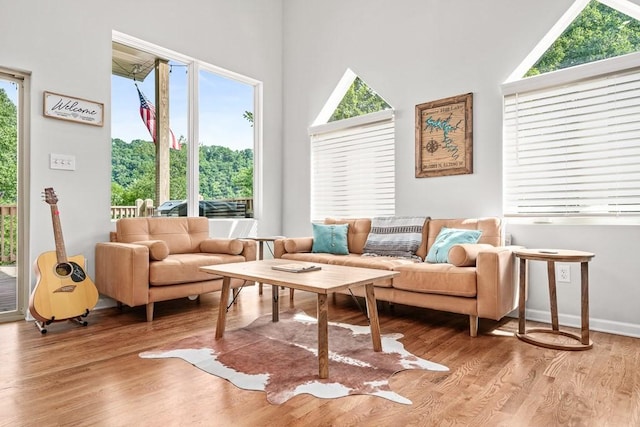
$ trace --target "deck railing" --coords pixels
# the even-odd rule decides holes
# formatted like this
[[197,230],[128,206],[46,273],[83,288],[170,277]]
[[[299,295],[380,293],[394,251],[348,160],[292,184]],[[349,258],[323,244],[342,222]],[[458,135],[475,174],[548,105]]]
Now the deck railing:
[[17,205],[0,205],[0,264],[12,264],[16,262],[17,256]]

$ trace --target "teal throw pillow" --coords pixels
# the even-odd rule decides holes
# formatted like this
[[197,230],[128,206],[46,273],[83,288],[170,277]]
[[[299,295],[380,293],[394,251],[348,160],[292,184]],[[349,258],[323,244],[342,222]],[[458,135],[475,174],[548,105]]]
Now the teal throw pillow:
[[429,250],[426,259],[427,262],[436,263],[449,263],[448,254],[451,247],[457,244],[468,243],[477,243],[481,235],[481,231],[477,230],[457,229],[443,227],[440,231],[435,241]]
[[313,240],[312,253],[328,253],[341,255],[345,255],[349,254],[347,240],[348,224],[336,224],[326,225],[313,223]]

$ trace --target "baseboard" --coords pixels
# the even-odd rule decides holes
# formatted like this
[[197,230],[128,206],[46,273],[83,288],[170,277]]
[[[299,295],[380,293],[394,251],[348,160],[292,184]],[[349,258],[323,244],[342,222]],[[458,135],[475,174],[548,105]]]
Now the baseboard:
[[[636,338],[640,338],[640,324],[635,324],[599,319],[590,317],[590,330],[632,337]],[[528,320],[549,323],[551,318],[550,312],[546,311],[526,309],[526,319]],[[560,326],[565,326],[569,327],[580,328],[581,324],[581,320],[580,316],[559,314],[558,319]],[[517,317],[517,311],[514,316]]]

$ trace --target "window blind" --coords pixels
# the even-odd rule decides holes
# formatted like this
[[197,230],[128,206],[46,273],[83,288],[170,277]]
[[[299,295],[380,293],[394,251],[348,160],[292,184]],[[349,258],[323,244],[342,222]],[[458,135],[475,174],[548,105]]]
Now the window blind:
[[509,94],[504,96],[504,145],[503,162],[504,216],[593,216],[640,215],[640,68],[613,74],[603,75],[557,86]]
[[322,220],[327,217],[348,218],[383,216],[391,216],[395,214],[395,134],[393,112],[388,110],[311,128],[311,220]]

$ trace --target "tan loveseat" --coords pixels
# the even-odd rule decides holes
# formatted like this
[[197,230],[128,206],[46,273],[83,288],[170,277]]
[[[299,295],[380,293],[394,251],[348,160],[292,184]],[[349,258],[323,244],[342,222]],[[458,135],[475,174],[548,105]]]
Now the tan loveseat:
[[[313,237],[280,239],[275,242],[274,253],[276,258],[351,266],[395,270],[401,274],[386,282],[376,284],[375,293],[378,300],[451,312],[468,315],[470,320],[470,336],[477,336],[478,318],[499,320],[517,307],[518,288],[516,278],[516,265],[513,247],[502,246],[504,241],[502,222],[499,218],[476,219],[426,219],[422,232],[422,241],[416,254],[420,259],[407,259],[382,256],[362,256],[371,227],[371,219],[325,220],[325,224],[349,224],[347,233],[348,255],[337,255],[325,253],[312,253]],[[423,262],[442,227],[479,230],[483,232],[477,244],[464,244],[454,246],[449,253],[449,263],[435,263]],[[363,296],[360,288],[355,288],[354,295]]]
[[[204,217],[154,217],[150,218],[126,218],[116,221],[116,231],[110,233],[110,242],[97,243],[95,250],[95,284],[101,294],[114,299],[120,304],[125,304],[131,307],[145,305],[147,322],[153,320],[154,302],[186,297],[197,296],[204,293],[221,290],[222,278],[198,270],[200,266],[256,260],[256,242],[250,240],[209,238],[209,220]],[[242,286],[244,281],[232,278],[231,287],[236,288]]]

